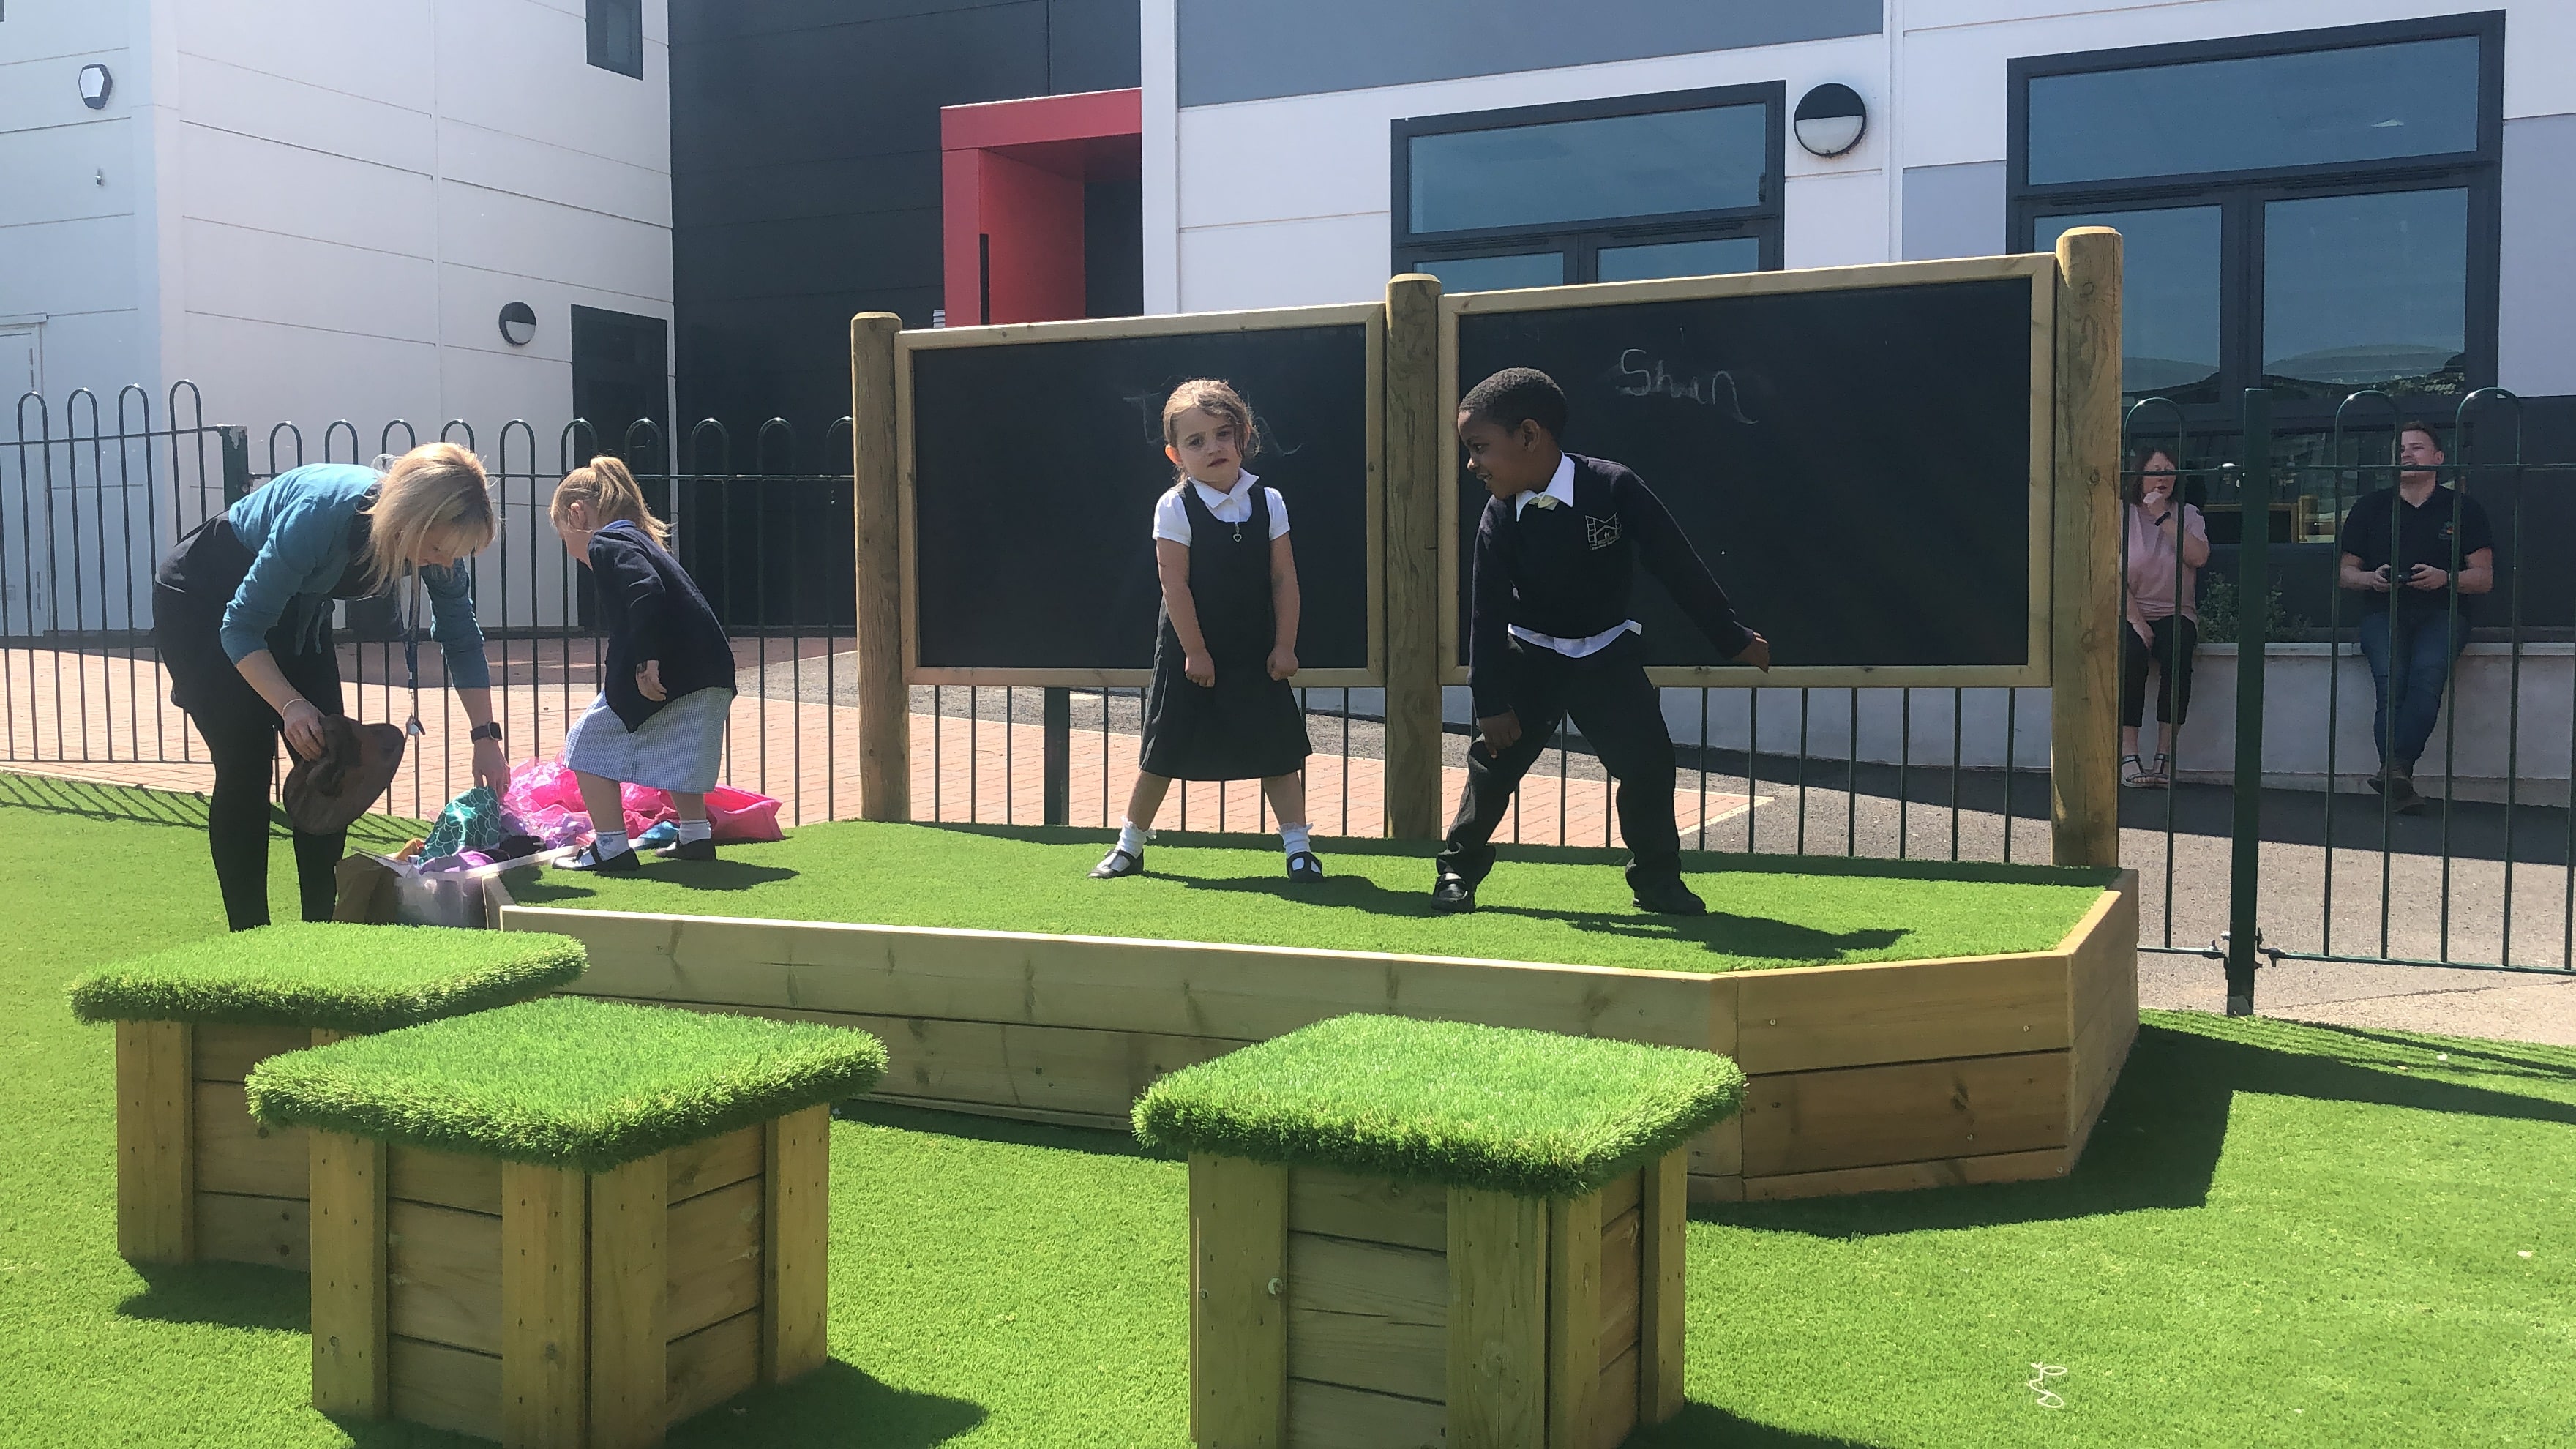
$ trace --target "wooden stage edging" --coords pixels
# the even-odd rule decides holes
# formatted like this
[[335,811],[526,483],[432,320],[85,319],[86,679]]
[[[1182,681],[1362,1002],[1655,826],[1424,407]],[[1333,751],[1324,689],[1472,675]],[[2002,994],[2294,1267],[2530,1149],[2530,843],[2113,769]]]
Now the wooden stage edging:
[[2125,870],[2056,949],[2037,953],[1706,974],[1274,947],[502,906],[501,928],[561,932],[585,943],[591,965],[572,993],[859,1027],[883,1038],[892,1063],[876,1097],[961,1112],[1126,1130],[1132,1100],[1165,1073],[1336,1015],[1369,1011],[1709,1049],[1736,1058],[1751,1079],[1743,1113],[1692,1143],[1689,1188],[1695,1201],[1762,1199],[2052,1177],[2072,1168],[2135,1037],[2137,876]]

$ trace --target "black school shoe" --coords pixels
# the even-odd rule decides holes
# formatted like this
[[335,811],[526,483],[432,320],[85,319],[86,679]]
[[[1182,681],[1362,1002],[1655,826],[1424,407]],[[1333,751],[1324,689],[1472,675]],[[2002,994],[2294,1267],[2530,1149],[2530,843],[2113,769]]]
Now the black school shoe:
[[1642,878],[1632,874],[1629,879],[1636,907],[1649,912],[1669,915],[1696,916],[1705,914],[1705,903],[1677,877]]
[[1141,852],[1131,853],[1121,848],[1114,848],[1088,872],[1089,877],[1095,879],[1110,879],[1142,874],[1144,867]]
[[1325,877],[1320,861],[1311,851],[1301,851],[1287,859],[1286,868],[1287,878],[1292,884],[1303,885],[1319,884]]
[[600,857],[595,841],[582,847],[576,855],[558,863],[558,869],[612,873],[634,872],[640,869],[640,861],[631,846],[612,856]]
[[1473,912],[1476,908],[1476,884],[1459,875],[1443,873],[1438,876],[1431,893],[1432,909],[1437,912],[1461,914]]
[[712,862],[718,858],[712,839],[676,841],[657,850],[657,854],[661,859],[700,862]]

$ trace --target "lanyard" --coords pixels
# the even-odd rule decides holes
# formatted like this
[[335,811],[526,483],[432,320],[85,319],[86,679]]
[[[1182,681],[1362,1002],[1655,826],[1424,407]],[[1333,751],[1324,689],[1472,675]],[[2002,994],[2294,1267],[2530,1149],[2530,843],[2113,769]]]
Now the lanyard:
[[419,612],[423,601],[423,587],[417,566],[411,570],[411,601],[405,619],[405,656],[411,700],[411,714],[404,727],[406,736],[416,738],[425,732],[419,716],[418,637]]

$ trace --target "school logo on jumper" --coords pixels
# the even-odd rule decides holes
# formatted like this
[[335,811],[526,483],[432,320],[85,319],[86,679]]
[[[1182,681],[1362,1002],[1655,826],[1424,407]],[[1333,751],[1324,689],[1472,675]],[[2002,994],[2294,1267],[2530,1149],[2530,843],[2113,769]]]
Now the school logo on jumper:
[[1594,550],[1610,547],[1618,542],[1621,536],[1620,521],[1616,515],[1606,518],[1586,515],[1585,520],[1588,548]]

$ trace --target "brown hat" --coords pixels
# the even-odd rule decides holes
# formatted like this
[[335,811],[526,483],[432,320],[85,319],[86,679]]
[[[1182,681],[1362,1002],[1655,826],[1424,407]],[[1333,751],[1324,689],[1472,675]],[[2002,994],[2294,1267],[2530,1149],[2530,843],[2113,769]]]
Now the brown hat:
[[391,783],[400,766],[406,744],[403,730],[387,723],[360,725],[341,715],[325,715],[322,725],[325,745],[321,756],[297,760],[283,787],[283,806],[295,830],[307,834],[333,834],[346,829]]

